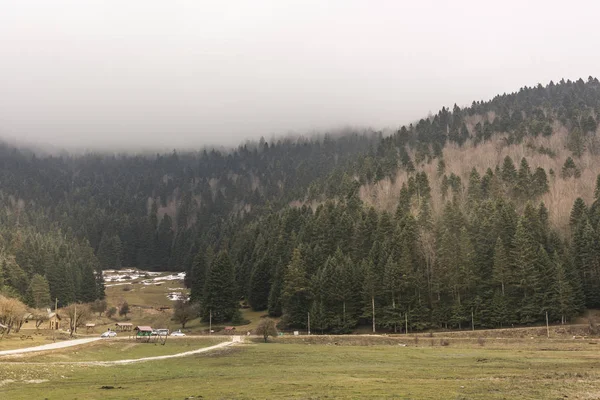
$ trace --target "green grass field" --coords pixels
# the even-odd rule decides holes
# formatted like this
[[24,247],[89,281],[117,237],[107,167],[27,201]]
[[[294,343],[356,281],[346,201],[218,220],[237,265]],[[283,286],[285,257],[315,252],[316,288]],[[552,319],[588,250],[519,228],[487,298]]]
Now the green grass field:
[[[589,399],[600,398],[600,356],[598,348],[587,341],[572,342],[562,341],[492,341],[482,344],[457,340],[445,346],[420,340],[419,344],[407,343],[407,347],[392,344],[365,345],[335,338],[307,341],[302,338],[293,338],[265,344],[253,342],[184,358],[110,367],[45,364],[40,356],[34,364],[0,363],[0,398],[15,399],[180,399],[193,398],[216,399],[292,398],[307,399],[344,398],[352,399],[373,398],[422,399],[513,399]],[[96,357],[92,348],[81,353],[88,357]],[[113,349],[105,355],[111,358],[118,349]],[[106,391],[101,386],[114,386]]]

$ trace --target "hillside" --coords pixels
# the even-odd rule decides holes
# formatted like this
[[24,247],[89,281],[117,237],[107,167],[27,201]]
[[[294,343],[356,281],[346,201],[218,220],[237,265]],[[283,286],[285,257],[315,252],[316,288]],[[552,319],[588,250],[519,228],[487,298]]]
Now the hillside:
[[[34,235],[61,237],[88,250],[85,272],[132,267],[157,271],[185,271],[193,302],[200,302],[204,319],[210,310],[217,322],[238,318],[238,301],[246,301],[252,308],[282,318],[283,326],[305,328],[309,311],[314,331],[345,333],[362,324],[398,331],[408,324],[411,330],[470,326],[493,327],[544,322],[546,311],[553,322],[567,322],[587,308],[600,308],[600,238],[597,176],[600,172],[597,116],[600,112],[600,82],[592,79],[563,82],[528,87],[462,108],[443,109],[386,137],[371,132],[251,143],[229,150],[207,149],[199,152],[149,156],[116,155],[46,156],[4,146],[0,148],[2,247],[4,284],[2,290],[25,293],[35,273],[47,279],[51,298],[88,301],[81,286],[67,297],[43,261],[32,261],[48,247],[35,244]],[[61,276],[77,271],[82,264],[71,262]],[[102,282],[96,282],[94,298],[103,296]],[[61,261],[60,245],[52,245]],[[34,298],[23,296],[31,305]]]

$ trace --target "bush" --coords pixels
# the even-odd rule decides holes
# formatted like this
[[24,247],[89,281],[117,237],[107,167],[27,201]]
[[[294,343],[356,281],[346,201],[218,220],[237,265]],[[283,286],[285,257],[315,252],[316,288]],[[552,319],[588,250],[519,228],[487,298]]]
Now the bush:
[[478,337],[477,341],[480,346],[484,346],[485,344],[485,339],[482,337]]
[[122,316],[126,317],[127,315],[130,311],[128,303],[125,301],[121,306],[121,307],[119,310],[119,315]]
[[449,346],[450,344],[449,340],[447,339],[440,339],[440,345],[443,346]]

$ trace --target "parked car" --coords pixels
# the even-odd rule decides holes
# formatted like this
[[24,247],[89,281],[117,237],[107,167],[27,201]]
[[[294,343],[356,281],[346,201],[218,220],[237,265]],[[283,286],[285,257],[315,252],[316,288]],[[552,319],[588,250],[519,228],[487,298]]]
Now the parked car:
[[169,329],[156,329],[152,331],[152,336],[165,336],[169,335]]
[[170,336],[181,337],[186,336],[185,333],[184,333],[179,330],[178,331],[172,332]]
[[118,334],[114,331],[108,331],[101,334],[101,338],[105,338],[116,337],[117,335]]

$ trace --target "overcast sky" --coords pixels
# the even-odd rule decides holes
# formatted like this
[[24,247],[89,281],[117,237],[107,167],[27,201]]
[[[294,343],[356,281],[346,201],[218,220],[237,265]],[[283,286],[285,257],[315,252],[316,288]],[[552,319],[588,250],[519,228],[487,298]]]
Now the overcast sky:
[[236,144],[245,139],[298,132],[303,133],[351,125],[376,128],[395,128],[452,104],[467,105],[474,101],[547,81],[600,75],[599,30],[600,1],[420,1],[284,1],[73,0],[0,0],[0,137],[71,147],[107,148],[180,148],[210,144]]

